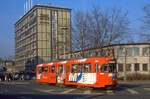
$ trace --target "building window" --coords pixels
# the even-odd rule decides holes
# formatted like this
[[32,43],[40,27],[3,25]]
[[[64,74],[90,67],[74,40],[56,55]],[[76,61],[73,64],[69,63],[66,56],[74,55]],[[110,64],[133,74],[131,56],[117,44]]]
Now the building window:
[[124,49],[122,48],[118,48],[117,51],[118,54],[116,55],[120,56],[124,56]]
[[126,64],[126,69],[127,71],[131,71],[131,64]]
[[139,48],[135,47],[134,50],[134,56],[139,56]]
[[125,51],[126,56],[132,56],[133,51],[132,48],[126,48],[126,53]]
[[118,64],[118,70],[119,72],[123,72],[123,64]]
[[149,48],[147,47],[145,48],[143,48],[142,53],[143,56],[149,56]]
[[148,64],[143,64],[142,67],[143,67],[143,71],[148,71]]
[[139,63],[135,63],[134,68],[135,71],[139,71]]

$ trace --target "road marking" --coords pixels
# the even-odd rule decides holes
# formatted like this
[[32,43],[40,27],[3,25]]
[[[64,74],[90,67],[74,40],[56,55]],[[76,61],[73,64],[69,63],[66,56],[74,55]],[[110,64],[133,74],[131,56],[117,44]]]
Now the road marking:
[[83,92],[85,93],[83,94],[90,94],[91,92],[91,90],[87,90]]
[[35,92],[20,92],[17,94],[35,94]]
[[150,88],[143,88],[144,90],[149,91],[150,91]]
[[29,84],[29,82],[15,82],[11,81],[13,82],[0,82],[0,84],[11,85],[16,85],[16,84],[20,85],[25,84]]
[[51,89],[49,90],[41,89],[37,89],[33,88],[33,90],[41,91],[42,92],[50,93],[55,90]]
[[62,92],[60,93],[63,94],[69,93],[77,89],[70,89]]
[[85,96],[81,96],[75,99],[94,99],[99,96],[102,96],[102,94],[89,94]]
[[138,92],[132,89],[128,88],[126,90],[132,94],[138,94]]
[[107,90],[106,93],[109,94],[114,94],[113,90]]

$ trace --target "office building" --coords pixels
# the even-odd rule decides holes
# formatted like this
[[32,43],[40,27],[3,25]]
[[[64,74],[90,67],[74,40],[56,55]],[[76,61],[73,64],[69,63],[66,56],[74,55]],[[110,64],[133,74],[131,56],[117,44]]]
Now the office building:
[[65,8],[48,6],[44,5],[35,5],[24,15],[15,23],[15,59],[16,71],[25,71],[23,70],[29,71],[33,71],[35,67],[36,64],[44,63],[48,63],[48,62],[60,59],[59,56],[66,53],[70,51],[71,47],[71,9]]

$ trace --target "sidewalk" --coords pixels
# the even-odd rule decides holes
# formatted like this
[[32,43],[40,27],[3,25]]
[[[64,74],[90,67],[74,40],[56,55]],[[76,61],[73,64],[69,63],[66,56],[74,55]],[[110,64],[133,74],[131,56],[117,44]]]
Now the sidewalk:
[[118,81],[119,84],[150,84],[150,80],[135,80],[133,81]]
[[19,81],[16,80],[14,81],[8,81],[10,82],[6,81],[0,82],[0,84],[30,84],[32,82],[30,81],[23,81],[17,80]]

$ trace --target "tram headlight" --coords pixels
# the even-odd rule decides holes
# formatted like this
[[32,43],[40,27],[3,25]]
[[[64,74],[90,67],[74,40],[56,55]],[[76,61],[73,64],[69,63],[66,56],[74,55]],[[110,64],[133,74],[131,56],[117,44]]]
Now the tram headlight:
[[115,75],[113,73],[109,73],[108,76],[112,79],[110,80],[115,80]]

